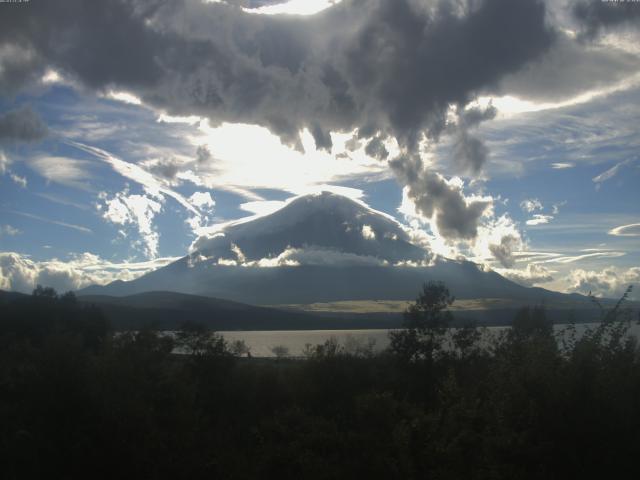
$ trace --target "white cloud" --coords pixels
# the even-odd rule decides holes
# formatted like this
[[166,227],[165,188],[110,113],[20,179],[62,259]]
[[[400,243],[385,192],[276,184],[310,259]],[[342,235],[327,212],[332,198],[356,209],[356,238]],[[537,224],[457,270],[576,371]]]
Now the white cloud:
[[252,267],[260,267],[265,268],[287,266],[314,265],[321,266],[387,266],[388,262],[375,257],[367,256],[363,256],[351,253],[340,252],[335,250],[316,247],[311,247],[307,248],[288,248],[275,258],[265,258],[255,261],[242,263],[243,266]]
[[636,237],[640,236],[640,223],[635,223],[633,224],[623,225],[614,228],[608,231],[609,235],[617,236]]
[[584,253],[576,255],[572,255],[552,254],[554,257],[544,260],[542,260],[538,263],[553,263],[566,264],[573,263],[587,259],[606,258],[618,258],[626,255],[625,252],[606,250],[601,251],[589,251],[589,253]]
[[1,149],[0,151],[0,174],[2,174],[6,173],[11,162],[10,160]]
[[550,282],[554,279],[552,275],[552,271],[541,265],[532,263],[528,263],[525,269],[496,269],[497,272],[509,279],[524,286],[529,287]]
[[1,226],[0,227],[0,237],[5,236],[15,236],[21,234],[22,232],[18,229],[10,225],[3,225]]
[[599,184],[606,181],[611,179],[616,176],[623,167],[629,165],[632,161],[632,159],[629,159],[618,163],[604,172],[598,175],[591,180],[595,183]]
[[91,178],[88,168],[89,162],[65,157],[53,156],[39,156],[28,160],[27,165],[40,175],[50,181],[80,189],[88,189],[86,181]]
[[[340,2],[342,0],[290,0],[285,2],[273,5],[268,5],[257,8],[244,8],[243,11],[250,13],[270,15],[284,14],[295,15],[313,15],[330,7]],[[220,1],[218,0],[207,0],[210,1]]]
[[[637,289],[640,285],[640,267],[635,267],[626,269],[615,267],[609,267],[599,271],[589,271],[582,269],[572,270],[568,276],[569,290],[586,294],[590,292],[598,296],[615,298],[620,296],[629,285],[634,285]],[[635,295],[637,299],[637,291]]]
[[10,210],[11,213],[35,220],[60,226],[78,231],[83,233],[92,234],[93,232],[92,230],[86,227],[80,225],[72,224],[65,222],[52,219],[29,213],[25,212]]
[[162,194],[171,197],[194,215],[199,216],[200,212],[183,196],[167,187],[152,174],[148,172],[138,165],[123,160],[112,155],[107,151],[77,142],[70,141],[69,144],[86,152],[91,154],[109,164],[119,174],[143,186],[146,191],[152,196],[157,197]]
[[198,126],[199,134],[191,137],[190,141],[194,147],[205,146],[211,154],[210,159],[192,166],[191,170],[183,171],[180,177],[202,187],[236,191],[263,188],[282,190],[298,195],[309,193],[313,190],[344,179],[363,177],[371,179],[391,177],[385,164],[366,155],[364,147],[352,152],[346,146],[353,133],[331,133],[333,146],[331,152],[316,148],[312,135],[307,130],[301,131],[301,151],[284,145],[279,137],[273,134],[266,128],[254,125],[224,123],[212,128],[207,120],[202,120]]
[[363,225],[362,228],[362,234],[363,238],[370,240],[376,239],[376,235],[373,229],[368,225]]
[[523,211],[530,213],[543,209],[543,205],[539,199],[534,198],[532,199],[526,199],[520,203],[520,207],[521,207]]
[[557,163],[552,163],[551,166],[554,169],[567,169],[572,168],[576,165],[575,164],[570,162],[555,162]]
[[261,201],[245,202],[240,205],[240,209],[254,214],[258,216],[265,216],[270,214],[284,207],[288,203],[284,201],[267,201],[263,200]]
[[142,245],[144,254],[149,258],[154,258],[158,255],[159,234],[153,227],[153,219],[162,209],[162,204],[146,195],[129,195],[127,190],[117,194],[111,199],[105,199],[104,205],[106,208],[101,216],[111,222],[118,225],[133,225],[137,230],[141,238],[138,242]]
[[2,252],[0,256],[0,289],[17,291],[29,293],[39,284],[52,287],[59,291],[75,290],[94,284],[106,284],[116,280],[132,280],[150,271],[177,260],[177,258],[159,258],[152,261],[135,263],[131,262],[114,263],[90,253],[85,253],[72,255],[66,260],[53,259],[44,261],[35,261],[27,256],[13,252]]
[[196,192],[189,197],[189,201],[196,207],[201,208],[208,207],[206,208],[211,209],[216,205],[214,200],[209,192]]
[[517,224],[506,214],[496,217],[493,207],[494,199],[490,197],[481,197],[491,203],[489,207],[481,219],[477,229],[477,236],[470,240],[456,241],[444,238],[430,222],[419,215],[416,211],[414,202],[410,199],[406,187],[403,191],[403,199],[398,211],[403,214],[408,225],[406,229],[412,242],[421,246],[437,256],[454,259],[465,259],[482,264],[497,261],[504,266],[510,265],[515,261],[512,257],[516,250],[525,246]]
[[14,173],[11,173],[10,176],[11,180],[18,185],[23,188],[27,188],[27,180],[24,176],[20,176]]
[[552,215],[536,214],[532,218],[526,221],[526,225],[533,226],[550,223],[549,222],[554,218]]
[[118,101],[129,104],[138,105],[142,105],[142,102],[140,98],[128,92],[110,90],[105,96],[109,99]]

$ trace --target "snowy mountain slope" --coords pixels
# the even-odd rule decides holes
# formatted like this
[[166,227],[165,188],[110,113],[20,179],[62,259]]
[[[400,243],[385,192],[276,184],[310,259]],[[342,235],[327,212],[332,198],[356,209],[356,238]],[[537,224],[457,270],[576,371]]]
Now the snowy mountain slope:
[[[349,254],[377,259],[381,262],[395,263],[403,260],[422,261],[428,256],[426,251],[410,243],[408,236],[395,220],[343,196],[327,192],[316,195],[308,195],[296,198],[280,210],[249,222],[232,224],[216,237],[196,242],[198,253],[209,259],[218,260],[254,261],[277,257],[288,249],[303,249],[330,257],[330,252],[347,254],[344,259],[349,260]],[[322,259],[315,258],[316,265]]]

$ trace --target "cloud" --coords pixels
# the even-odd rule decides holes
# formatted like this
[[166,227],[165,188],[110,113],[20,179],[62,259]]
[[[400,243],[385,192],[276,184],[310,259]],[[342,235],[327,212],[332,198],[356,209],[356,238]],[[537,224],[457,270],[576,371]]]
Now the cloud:
[[23,188],[27,188],[27,181],[26,177],[17,175],[18,174],[12,173],[10,175],[11,180],[16,184]]
[[102,216],[107,220],[117,225],[129,225],[134,226],[140,236],[140,241],[134,242],[134,246],[140,245],[145,255],[149,258],[156,258],[158,253],[159,234],[153,227],[153,222],[154,218],[162,209],[162,204],[146,195],[129,194],[128,189],[117,194],[109,200],[103,193],[104,205]]
[[[46,65],[100,92],[125,92],[171,115],[208,117],[213,124],[250,122],[268,127],[288,144],[300,146],[298,133],[307,128],[320,145],[328,146],[329,132],[360,130],[360,135],[369,138],[377,133],[393,137],[409,149],[415,147],[423,132],[435,138],[443,129],[445,113],[451,104],[465,105],[480,89],[493,87],[505,75],[516,71],[551,47],[555,34],[545,20],[545,6],[540,0],[523,0],[517,4],[507,0],[489,0],[453,5],[448,4],[426,5],[410,0],[346,0],[302,22],[293,17],[254,15],[229,5],[190,0],[179,3],[144,1],[134,3],[106,0],[89,12],[80,0],[66,0],[55,5],[41,1],[25,9],[13,9],[0,20],[1,44],[33,53],[33,69],[43,73]],[[51,41],[53,34],[67,38],[65,42]],[[509,29],[504,28],[503,18],[510,18]]]
[[42,140],[47,134],[47,128],[37,114],[29,106],[25,106],[0,115],[0,143],[21,142],[32,142]]
[[342,252],[330,249],[317,247],[310,247],[306,248],[288,248],[276,257],[272,258],[264,258],[259,260],[242,263],[243,266],[268,268],[272,267],[310,265],[321,266],[388,266],[387,262],[376,257],[359,255],[352,253]]
[[470,130],[477,126],[482,122],[493,119],[497,113],[497,109],[490,103],[484,108],[476,106],[465,109],[457,109],[456,114],[457,120],[455,124],[450,124],[447,129],[448,133],[453,134],[453,162],[461,173],[467,173],[477,176],[481,171],[488,157],[489,151],[484,142],[479,139],[470,133]]
[[557,32],[553,46],[540,56],[515,73],[504,77],[499,84],[502,92],[522,100],[532,101],[534,106],[545,103],[549,104],[579,101],[580,96],[590,92],[602,90],[622,82],[636,75],[640,70],[638,53],[631,53],[614,45],[586,44],[565,33]]
[[569,290],[585,294],[591,291],[594,295],[612,298],[619,297],[629,285],[633,285],[637,287],[640,283],[640,267],[634,267],[627,269],[613,267],[609,267],[599,271],[590,271],[582,269],[572,270],[568,276]]
[[1,149],[0,151],[0,174],[2,174],[6,173],[11,162],[10,160]]
[[94,232],[92,230],[86,227],[80,225],[72,224],[44,217],[38,215],[25,212],[17,211],[13,210],[9,210],[9,212],[18,215],[35,220],[55,225],[61,226],[66,228],[75,230],[87,234],[91,234]]
[[612,229],[608,231],[609,235],[617,236],[636,237],[640,236],[640,223],[634,223],[636,224],[631,224],[619,226]]
[[503,276],[517,283],[527,287],[532,287],[536,285],[550,282],[554,280],[554,278],[551,271],[541,265],[533,263],[528,263],[525,269],[498,269],[498,272]]
[[160,258],[147,262],[129,262],[115,263],[90,253],[75,254],[64,260],[56,259],[41,261],[36,261],[27,256],[13,252],[1,252],[0,257],[0,289],[29,293],[39,284],[52,287],[59,291],[75,290],[94,284],[106,284],[116,280],[132,280],[148,272],[166,265],[178,259],[176,258]]
[[71,206],[78,209],[83,210],[90,210],[91,206],[73,201],[63,197],[49,193],[37,192],[34,194],[52,202],[67,206]]
[[[34,72],[49,68],[102,95],[125,92],[168,117],[207,119],[213,130],[229,124],[262,125],[288,146],[307,150],[303,136],[312,136],[314,148],[333,152],[337,134],[357,134],[368,155],[380,158],[394,157],[387,144],[395,141],[403,153],[415,154],[425,138],[434,143],[447,128],[447,118],[452,106],[461,111],[453,137],[454,151],[450,159],[463,174],[478,175],[487,161],[489,149],[471,129],[478,123],[467,105],[480,94],[503,93],[505,76],[516,74],[554,47],[559,37],[541,0],[487,0],[475,2],[417,2],[413,0],[345,0],[318,15],[301,18],[250,14],[235,5],[188,0],[176,2],[106,0],[89,12],[80,0],[65,0],[54,6],[47,2],[33,3],[28,12],[13,9],[0,20],[0,44],[32,52]],[[421,209],[434,210],[437,227],[448,237],[474,238],[477,223],[490,203],[463,197],[445,185],[434,171],[421,179],[432,188],[428,196],[413,184],[409,186]],[[190,180],[204,188],[237,187],[241,180],[205,171],[178,172],[177,164],[165,163],[149,174],[166,189],[166,179]],[[279,156],[264,155],[266,167],[250,173],[253,184],[243,188],[272,187],[281,181]],[[142,179],[131,167],[108,160],[122,175]],[[212,164],[210,152],[199,152],[200,164]],[[332,181],[327,172],[334,172],[333,164],[324,168],[322,182]],[[487,108],[484,119],[494,118],[496,110]],[[295,182],[313,183],[300,173]],[[65,36],[66,42],[51,41],[53,36]],[[207,144],[218,159],[219,152]]]
[[210,193],[208,192],[195,192],[190,198],[189,196],[189,201],[195,206],[202,209],[204,208],[211,209],[215,206],[215,202]]
[[86,190],[91,189],[86,181],[92,178],[92,176],[88,169],[90,162],[66,157],[54,156],[43,156],[45,155],[32,158],[27,161],[27,165],[37,173],[49,181],[76,188]]
[[171,181],[175,180],[177,176],[181,169],[181,162],[174,159],[161,159],[150,162],[145,165],[152,173],[166,180]]
[[110,165],[115,171],[124,177],[133,181],[143,186],[148,193],[153,196],[165,195],[174,199],[186,209],[196,216],[200,216],[200,212],[180,194],[167,187],[152,174],[140,166],[123,160],[115,156],[104,150],[77,142],[68,142],[69,144],[98,158]]
[[263,2],[265,4],[259,6],[253,5],[244,8],[245,11],[252,13],[270,15],[286,14],[293,15],[312,15],[329,8],[342,0],[276,0]]
[[374,231],[371,226],[367,225],[363,225],[362,228],[362,234],[363,238],[370,240],[374,240],[376,237],[376,235]]
[[558,253],[549,254],[550,258],[537,262],[540,263],[555,263],[566,264],[578,262],[586,259],[605,258],[618,258],[626,255],[626,252],[608,250],[596,251],[588,250],[588,253],[583,253],[575,255],[556,254]]
[[[553,214],[543,214],[541,213],[533,214],[531,219],[526,220],[526,225],[533,226],[547,224],[555,218],[554,216],[559,213],[559,207],[567,202],[563,202],[561,203],[552,205],[552,210]],[[520,207],[524,212],[531,213],[538,211],[543,212],[544,207],[541,201],[535,197],[531,199],[526,199],[520,203]]]
[[559,170],[572,168],[575,167],[575,164],[571,162],[555,162],[557,163],[552,163],[551,166],[554,169],[559,169]]
[[552,215],[536,214],[532,218],[526,221],[526,224],[530,226],[534,226],[548,223],[555,218]]
[[640,11],[634,1],[613,1],[591,0],[578,0],[573,3],[572,12],[574,16],[580,23],[582,27],[582,34],[588,38],[593,38],[603,29],[607,29],[619,26],[637,23],[640,19]]
[[442,236],[447,239],[474,239],[477,235],[480,220],[485,213],[492,205],[492,200],[485,198],[468,198],[463,193],[462,186],[458,183],[446,180],[443,176],[424,167],[421,159],[415,155],[400,157],[389,163],[402,183],[406,185],[406,193],[411,200],[415,204],[416,212],[432,222]]
[[521,240],[519,236],[511,235],[504,235],[501,239],[499,244],[490,244],[489,249],[495,259],[499,261],[502,266],[509,268],[515,264],[515,260],[513,256],[514,251],[520,248],[522,244]]
[[206,145],[201,145],[197,147],[196,152],[196,158],[197,164],[205,164],[211,161],[213,157],[210,151]]
[[15,236],[20,234],[23,232],[18,229],[9,225],[3,225],[1,226],[0,227],[0,237],[5,236]]
[[538,210],[542,210],[543,206],[539,199],[534,198],[532,199],[526,199],[520,203],[520,206],[523,211],[530,213],[532,213]]
[[593,178],[592,181],[597,184],[600,184],[615,177],[623,167],[629,165],[634,159],[627,159],[629,160],[622,161],[616,164],[602,173]]
[[[424,218],[417,210],[416,205],[408,195],[408,189],[406,186],[403,190],[403,198],[402,203],[398,211],[403,214],[408,226],[404,227],[412,243],[422,246],[426,250],[432,253],[432,257],[437,256],[449,258],[464,258],[482,264],[491,264],[495,259],[504,264],[511,265],[516,256],[515,250],[524,248],[524,241],[516,223],[506,214],[496,216],[493,207],[494,199],[490,197],[483,198],[490,203],[485,213],[478,221],[476,236],[470,239],[450,238],[443,236],[437,228],[433,228],[433,222]],[[429,227],[429,231],[424,230],[425,222]]]

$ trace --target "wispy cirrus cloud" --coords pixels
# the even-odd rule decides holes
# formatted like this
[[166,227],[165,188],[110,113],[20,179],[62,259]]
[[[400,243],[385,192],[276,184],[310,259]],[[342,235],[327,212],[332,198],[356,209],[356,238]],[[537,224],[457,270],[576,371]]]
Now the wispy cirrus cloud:
[[636,159],[628,159],[621,162],[617,163],[612,167],[608,169],[602,173],[593,178],[592,181],[597,184],[598,188],[601,183],[613,178],[620,172],[622,168],[629,165]]
[[139,184],[147,191],[154,196],[165,195],[172,198],[194,215],[199,216],[200,212],[183,196],[175,191],[167,187],[152,174],[136,164],[128,162],[117,157],[102,149],[73,141],[68,141],[69,144],[98,158],[110,165],[114,170],[122,176]]
[[623,225],[611,229],[608,232],[609,235],[627,237],[636,237],[640,236],[640,223],[635,223],[633,224]]
[[27,161],[27,165],[37,173],[49,181],[79,189],[91,191],[92,189],[89,183],[92,175],[89,169],[92,162],[66,157],[41,155],[32,158]]
[[87,234],[92,234],[93,232],[91,229],[84,226],[69,223],[53,219],[30,213],[12,210],[7,210],[11,213],[35,220],[71,229]]

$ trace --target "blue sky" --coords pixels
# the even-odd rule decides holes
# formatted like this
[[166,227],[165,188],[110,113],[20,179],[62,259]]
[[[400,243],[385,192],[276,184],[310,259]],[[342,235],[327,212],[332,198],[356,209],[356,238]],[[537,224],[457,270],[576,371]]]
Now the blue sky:
[[[428,197],[433,194],[405,181],[389,162],[406,154],[409,148],[395,124],[370,138],[380,138],[389,155],[381,159],[367,151],[367,138],[356,139],[358,129],[335,120],[335,129],[327,128],[333,144],[326,150],[302,119],[296,144],[259,114],[253,123],[241,114],[209,114],[197,108],[176,108],[173,95],[164,100],[123,81],[97,88],[67,65],[53,58],[30,85],[0,96],[0,118],[28,108],[46,126],[47,134],[36,140],[0,140],[0,287],[27,290],[35,283],[47,281],[62,289],[134,277],[188,253],[194,241],[227,221],[272,211],[293,196],[329,190],[348,195],[397,218],[424,248],[447,257],[463,257],[482,264],[524,284],[566,291],[594,292],[610,296],[619,294],[627,284],[640,281],[640,55],[635,24],[620,30],[606,30],[587,44],[576,39],[580,28],[570,23],[565,12],[554,6],[556,26],[567,42],[502,77],[500,89],[486,88],[445,109],[448,125],[436,136],[426,136],[410,154],[419,155],[420,166],[466,203],[483,202],[484,209],[473,225],[475,235],[451,234],[435,219],[447,206]],[[472,173],[454,160],[470,135],[477,139],[486,155],[481,170]],[[464,114],[473,110],[489,112],[481,122],[464,124]],[[580,62],[557,64],[563,48],[580,55]],[[538,92],[540,70],[550,69],[545,92]],[[306,14],[328,7],[330,2],[321,2]],[[223,8],[209,3],[206,8]],[[241,14],[258,17],[255,12]]]

